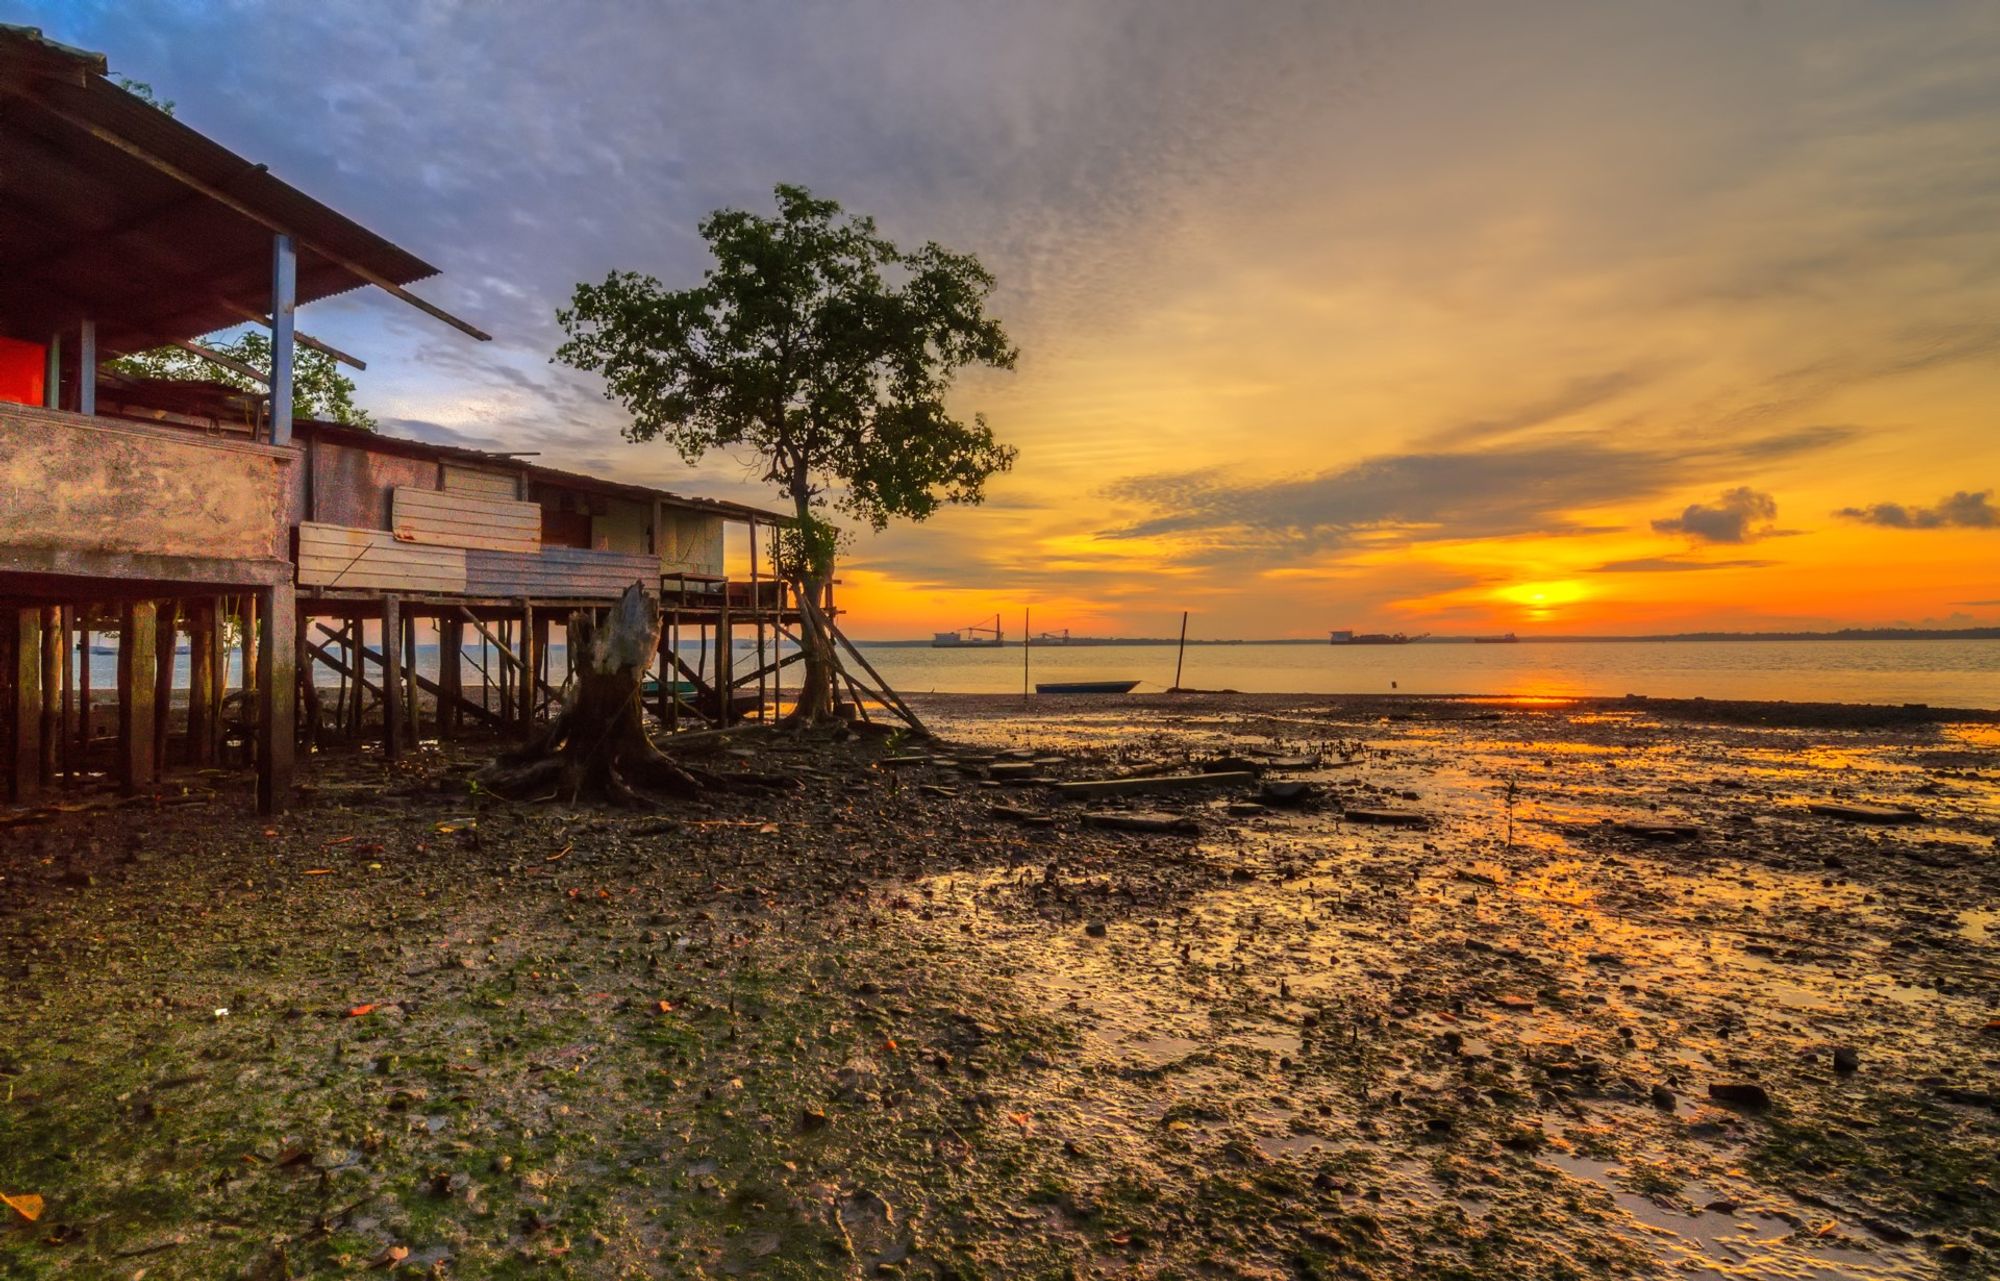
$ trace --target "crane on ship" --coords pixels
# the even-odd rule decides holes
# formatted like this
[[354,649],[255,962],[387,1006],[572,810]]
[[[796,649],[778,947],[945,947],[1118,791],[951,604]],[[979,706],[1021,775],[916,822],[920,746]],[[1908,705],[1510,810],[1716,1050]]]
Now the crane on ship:
[[967,625],[951,631],[935,632],[932,643],[933,648],[1001,648],[1004,642],[1004,634],[1001,627],[1000,615],[996,612],[990,624],[983,622]]

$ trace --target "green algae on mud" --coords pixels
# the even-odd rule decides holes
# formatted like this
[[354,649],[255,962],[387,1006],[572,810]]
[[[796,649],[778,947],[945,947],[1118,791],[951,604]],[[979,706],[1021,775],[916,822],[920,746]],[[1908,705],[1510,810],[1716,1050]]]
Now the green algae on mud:
[[[1972,1275],[1995,1260],[1993,1087],[1996,945],[1976,916],[1995,902],[1996,745],[1959,726],[1702,724],[1622,708],[1352,707],[1336,700],[1220,699],[1026,719],[973,699],[924,704],[954,742],[932,763],[879,769],[882,746],[766,744],[757,768],[798,768],[806,788],[780,800],[719,797],[662,823],[657,817],[510,806],[465,794],[464,762],[433,752],[394,772],[354,756],[314,761],[309,804],[266,828],[227,791],[211,804],[73,815],[0,834],[0,957],[13,999],[0,1012],[0,1189],[48,1197],[44,1219],[0,1230],[0,1274],[283,1277],[371,1267],[448,1276],[1399,1276]],[[1386,832],[1342,824],[1332,807],[1231,818],[1221,797],[1188,799],[1198,838],[1097,833],[1056,803],[1051,831],[993,822],[995,795],[1041,805],[1035,787],[980,788],[972,757],[1027,746],[1074,777],[1225,753],[1319,755],[1321,793],[1422,807],[1432,829]],[[1920,805],[1927,823],[1894,833],[1845,829],[1805,814],[1804,799],[1853,794]],[[1600,820],[1666,814],[1701,827],[1699,840],[1663,848]],[[1706,1084],[1740,1077],[1771,1088],[1764,1113],[1708,1104]],[[1504,781],[1517,783],[1515,843],[1504,843]],[[1834,1043],[1859,1052],[1856,1074],[1828,1066]]]

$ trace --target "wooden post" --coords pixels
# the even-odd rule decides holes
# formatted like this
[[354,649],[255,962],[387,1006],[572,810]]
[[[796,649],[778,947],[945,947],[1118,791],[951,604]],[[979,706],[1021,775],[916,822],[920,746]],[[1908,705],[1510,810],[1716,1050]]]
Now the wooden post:
[[421,739],[421,708],[417,676],[416,616],[406,612],[403,619],[402,674],[407,741],[406,745],[414,748]]
[[42,654],[41,611],[33,606],[13,610],[7,668],[10,675],[10,765],[9,794],[12,800],[25,801],[38,795],[40,787],[42,677],[40,673]]
[[669,613],[669,621],[662,634],[662,655],[660,665],[660,715],[669,732],[677,732],[679,727],[678,671],[674,663],[668,660],[668,655],[677,655],[679,636],[678,609]]
[[60,735],[62,740],[61,759],[65,779],[73,784],[79,770],[74,733],[74,664],[75,657],[73,625],[75,614],[72,606],[62,606],[58,613],[60,656]]
[[246,593],[241,596],[242,649],[241,654],[242,669],[241,688],[247,691],[258,690],[256,655],[258,630],[258,599],[254,593]]
[[78,667],[78,706],[75,747],[79,770],[83,767],[91,741],[92,732],[91,617],[92,607],[87,605],[82,608],[79,618],[77,663]]
[[118,693],[119,703],[117,759],[120,787],[129,794],[143,790],[153,782],[154,681],[157,605],[151,600],[126,602],[123,607],[118,655]]
[[152,727],[152,751],[155,777],[163,776],[168,764],[168,743],[172,702],[173,670],[177,640],[176,621],[177,601],[162,601],[156,620],[156,639],[154,679],[154,717]]
[[402,624],[400,600],[394,596],[386,596],[383,601],[381,646],[383,658],[382,690],[384,723],[383,751],[385,759],[392,761],[400,758],[403,720],[402,698],[403,686],[401,650]]
[[59,332],[51,336],[46,350],[45,373],[44,406],[53,409],[62,409],[61,385],[62,365],[62,336]]
[[524,734],[531,729],[537,700],[538,686],[536,675],[539,666],[535,644],[535,614],[531,601],[523,597],[522,604],[520,651],[521,655],[519,717],[520,726]]
[[551,624],[549,615],[545,612],[534,617],[534,661],[531,667],[530,685],[533,692],[531,696],[531,706],[539,711],[542,701],[542,690],[547,685]]
[[455,739],[463,722],[462,698],[463,660],[463,624],[455,617],[440,613],[437,620],[439,632],[439,708],[437,720],[440,736],[447,740]]
[[306,614],[296,609],[296,597],[294,611],[296,615],[293,642],[293,649],[300,713],[305,719],[301,740],[309,753],[316,747],[322,717],[319,692],[308,642],[308,629],[310,621]]
[[260,591],[264,627],[258,637],[258,728],[257,805],[259,814],[275,814],[287,808],[293,783],[295,747],[296,670],[294,660],[296,637],[296,588],[287,582]]
[[63,669],[62,665],[63,635],[59,610],[52,606],[42,609],[40,620],[41,650],[38,663],[41,682],[40,701],[38,780],[43,788],[52,785],[56,778],[59,747],[62,741],[62,697]]
[[364,644],[365,632],[363,621],[357,614],[346,621],[344,645],[348,656],[348,664],[352,671],[354,684],[350,728],[350,738],[358,743],[364,731],[365,706],[367,689],[365,674],[366,653]]
[[1189,613],[1184,610],[1177,653],[1176,672],[1174,687],[1177,692],[1181,685],[1184,654]]
[[725,727],[733,724],[733,634],[727,582],[725,582],[716,623],[716,668],[715,689],[718,700],[718,724]]
[[214,601],[209,598],[200,598],[190,603],[187,622],[190,645],[190,671],[188,705],[186,758],[190,765],[200,767],[211,765],[214,760],[214,726],[213,709],[217,647],[217,614]]

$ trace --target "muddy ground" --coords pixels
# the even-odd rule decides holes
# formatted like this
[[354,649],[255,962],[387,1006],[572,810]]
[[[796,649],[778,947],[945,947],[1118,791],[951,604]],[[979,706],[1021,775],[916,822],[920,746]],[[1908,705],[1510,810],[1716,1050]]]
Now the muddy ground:
[[[0,1194],[42,1197],[38,1220],[0,1205],[4,1277],[304,1277],[367,1269],[435,1276],[1877,1277],[1994,1275],[2000,1246],[2000,716],[1699,703],[1541,703],[1218,696],[1097,700],[922,699],[943,740],[753,741],[706,763],[797,776],[798,790],[637,814],[496,801],[469,782],[481,749],[430,749],[391,769],[367,752],[328,751],[308,766],[298,809],[260,822],[239,779],[191,775],[136,803],[90,793],[55,811],[0,815]],[[1106,802],[1060,799],[1046,781],[1220,764],[1262,780]],[[1102,809],[1192,818],[1193,832],[1119,832],[1084,825]],[[1911,807],[1917,822],[1862,825],[1808,808],[1840,799]],[[1248,809],[1269,782],[1307,782],[1298,803]],[[1000,816],[996,805],[1052,817],[1051,827]],[[1351,820],[1372,808],[1421,826]]]

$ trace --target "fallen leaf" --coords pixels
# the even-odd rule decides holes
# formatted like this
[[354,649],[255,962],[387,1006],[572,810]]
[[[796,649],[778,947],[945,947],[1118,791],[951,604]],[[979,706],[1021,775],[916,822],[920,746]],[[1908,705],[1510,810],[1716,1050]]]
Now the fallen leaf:
[[305,870],[302,874],[308,876],[318,876],[331,874],[332,869],[326,868],[311,868]]
[[387,1268],[401,1262],[409,1256],[410,1252],[408,1246],[398,1245],[392,1245],[385,1248],[374,1260],[372,1266],[379,1268]]
[[0,1194],[0,1199],[30,1222],[38,1220],[42,1216],[44,1205],[43,1197],[36,1194],[23,1194],[17,1195]]
[[378,1007],[377,1003],[369,1003],[353,1006],[347,1012],[347,1017],[353,1018],[365,1016],[375,1011]]
[[666,1000],[660,1000],[656,1002],[657,1009],[661,1013],[671,1013],[674,1007],[671,1002]]

